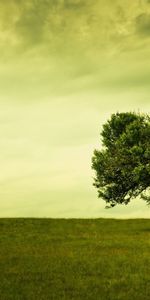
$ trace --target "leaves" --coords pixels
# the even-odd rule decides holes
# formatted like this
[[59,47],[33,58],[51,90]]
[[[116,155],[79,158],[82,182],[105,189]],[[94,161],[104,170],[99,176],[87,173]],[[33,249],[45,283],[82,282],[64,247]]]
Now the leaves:
[[[98,196],[107,202],[107,206],[112,207],[118,204],[128,204],[131,199],[139,195],[143,196],[142,192],[147,190],[150,185],[150,119],[148,115],[144,114],[139,114],[127,112],[128,113],[121,113],[113,114],[106,124],[103,125],[103,129],[101,135],[102,137],[103,147],[101,151],[95,149],[92,161],[92,167],[96,172],[96,176],[94,181],[94,185],[98,190]],[[150,202],[149,198],[146,197],[145,201]]]

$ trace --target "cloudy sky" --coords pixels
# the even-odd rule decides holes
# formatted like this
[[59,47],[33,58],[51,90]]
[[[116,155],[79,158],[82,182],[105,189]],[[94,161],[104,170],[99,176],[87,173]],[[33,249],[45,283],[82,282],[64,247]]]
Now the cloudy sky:
[[141,217],[150,217],[150,210],[142,200],[134,200],[127,207],[121,206],[106,210],[104,201],[97,198],[97,193],[92,184],[94,175],[91,169],[91,159],[94,148],[100,148],[100,133],[102,124],[110,117],[111,113],[133,111],[150,112],[150,0],[51,0],[0,0],[0,170],[0,217],[116,217],[120,218]]

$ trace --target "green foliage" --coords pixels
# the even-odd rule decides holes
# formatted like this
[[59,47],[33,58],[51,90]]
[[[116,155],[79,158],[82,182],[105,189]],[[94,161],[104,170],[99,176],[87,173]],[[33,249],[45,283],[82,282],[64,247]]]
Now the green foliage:
[[103,129],[101,134],[102,138],[102,150],[95,150],[92,159],[92,167],[96,172],[96,176],[94,179],[94,185],[98,190],[98,196],[106,201],[107,205],[106,207],[112,207],[118,204],[128,204],[131,199],[135,197],[140,196],[150,204],[149,190],[150,186],[150,117],[146,114],[139,114],[128,112],[126,113],[119,113],[113,114],[106,124],[103,125]]

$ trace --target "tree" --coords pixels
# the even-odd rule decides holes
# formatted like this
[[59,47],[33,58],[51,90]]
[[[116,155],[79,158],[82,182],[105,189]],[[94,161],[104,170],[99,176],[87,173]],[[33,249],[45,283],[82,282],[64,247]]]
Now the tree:
[[128,204],[132,198],[139,196],[145,200],[150,204],[150,199],[149,195],[150,187],[150,116],[146,114],[128,112],[126,113],[120,113],[112,114],[110,119],[103,125],[103,129],[101,133],[102,141],[102,150],[95,150],[92,159],[92,168],[95,170],[96,174],[93,185],[98,189],[98,197],[102,198],[107,204],[106,208],[112,207],[118,204]]

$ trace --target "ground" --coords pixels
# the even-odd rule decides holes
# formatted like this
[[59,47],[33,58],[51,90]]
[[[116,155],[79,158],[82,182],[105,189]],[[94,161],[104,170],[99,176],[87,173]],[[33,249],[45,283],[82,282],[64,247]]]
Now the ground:
[[81,299],[86,300],[150,300],[150,219],[128,220],[96,219],[89,220],[85,219],[62,220],[61,219],[0,219],[0,300],[77,300]]

